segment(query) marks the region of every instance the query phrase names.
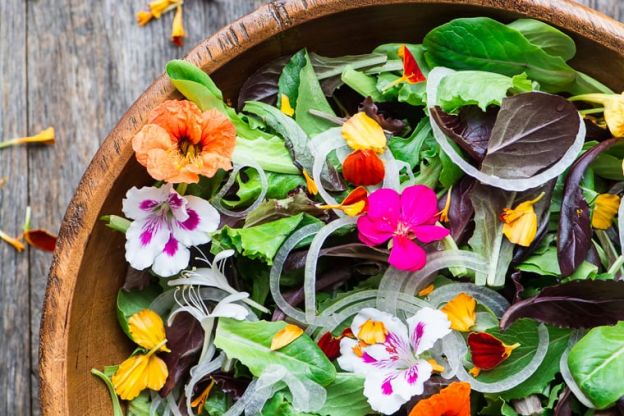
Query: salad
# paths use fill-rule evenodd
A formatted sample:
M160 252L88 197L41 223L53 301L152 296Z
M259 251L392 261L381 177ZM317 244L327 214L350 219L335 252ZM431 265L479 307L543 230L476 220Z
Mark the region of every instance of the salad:
M126 235L127 279L117 298L117 318L135 351L123 361L92 372L108 385L115 415L176 415L309 415L332 416L400 415L615 415L624 413L624 238L621 197L624 192L624 97L566 63L575 56L575 43L568 35L538 20L522 19L507 24L485 17L455 19L430 31L419 44L395 43L380 45L368 54L325 57L305 49L262 65L242 84L236 103L225 96L207 74L186 61L169 61L165 71L181 97L158 105L131 142L137 159L154 181L148 186L130 188L121 203L121 214L102 217L109 227Z

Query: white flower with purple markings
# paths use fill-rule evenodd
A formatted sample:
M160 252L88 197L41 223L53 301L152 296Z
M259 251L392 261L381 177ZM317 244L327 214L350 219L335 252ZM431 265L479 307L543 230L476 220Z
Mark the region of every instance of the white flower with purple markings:
M412 397L423 393L424 382L430 378L433 370L427 351L433 347L436 341L450 333L450 322L443 312L430 308L423 308L407 320L407 326L396 317L373 308L366 308L359 312L352 321L351 330L357 339L345 337L341 341L340 346L341 356L337 359L341 369L365 376L364 393L373 410L386 414L393 414Z
M133 220L126 233L126 259L134 269L143 270L151 266L154 273L164 277L175 275L188 266L190 258L189 247L207 243L211 240L210 233L217 229L220 221L219 212L208 202L196 196L180 196L170 183L159 188L155 187L131 188L122 203L125 216Z

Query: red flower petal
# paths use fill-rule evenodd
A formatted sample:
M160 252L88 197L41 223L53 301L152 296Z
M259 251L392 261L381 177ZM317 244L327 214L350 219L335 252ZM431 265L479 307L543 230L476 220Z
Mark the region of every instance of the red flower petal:
M340 339L343 337L334 337L331 332L327 332L319 339L318 344L319 348L324 352L328 359L333 360L337 358L340 354Z
M52 252L55 248L57 237L45 230L37 229L25 231L23 236L27 243L31 246L44 251L48 251Z
M383 181L385 174L385 168L383 162L374 151L368 150L356 150L349 155L344 161L343 166L343 175L346 180L351 183L358 186L369 186L378 184Z
M406 81L410 83L417 83L425 81L426 79L424 75L418 65L417 62L412 54L406 46L402 45L399 52L399 55L402 56L403 62L403 76Z
M509 356L506 353L507 349L505 344L500 340L492 335L484 332L477 333L471 333L468 337L468 344L470 348L472 359L472 361L477 368L484 370L489 370L496 367Z

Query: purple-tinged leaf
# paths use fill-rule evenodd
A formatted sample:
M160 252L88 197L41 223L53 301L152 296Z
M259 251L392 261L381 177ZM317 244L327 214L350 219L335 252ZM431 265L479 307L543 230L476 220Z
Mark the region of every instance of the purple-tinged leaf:
M437 106L431 110L431 116L446 135L449 137L459 146L473 159L477 162L481 163L486 154L488 145L496 119L499 110L498 107L490 107L487 112L483 112L478 106L467 106L462 108L458 115L452 115L444 112L441 108Z
M215 383L219 388L223 392L231 395L234 400L240 399L249 385L250 381L249 379L241 378L236 378L230 374L218 372L207 376L208 379L213 379Z
M277 101L278 85L278 81L284 67L291 57L285 56L274 60L261 67L248 78L243 84L240 89L238 99L238 109L241 110L247 101L260 101L271 105L275 105Z
M566 385L564 392L560 395L557 403L555 407L554 412L555 416L572 416L573 395L570 389Z
M132 268L128 268L126 275L124 284L123 289L127 291L138 290L142 290L149 286L152 280L152 275L147 271L142 271L136 270Z
M514 293L512 305L513 304L523 301L521 296L524 291L524 287L522 283L522 272L518 270L512 273L510 277L514 287Z
M394 135L398 136L404 131L405 127L405 123L401 120L388 117L380 113L378 106L374 103L371 97L366 97L364 101L361 102L358 108L358 112L364 112L370 117L376 121L384 130L388 131Z
M204 341L204 333L199 322L193 316L186 312L181 312L176 315L171 326L166 327L167 346L172 352L162 354L162 358L165 362L169 373L165 384L159 393L162 397L166 397L188 374L190 367L196 363Z
M606 325L612 325L624 319L624 282L611 280L585 280L576 281L545 288L536 296L513 304L505 313L501 319L500 324L501 329L505 330L515 321L522 318L531 318L541 322L560 327L573 328L589 328Z
M613 136L608 129L600 127L595 123L589 119L585 118L584 117L584 121L586 129L586 141L590 141L592 140L599 141L603 141L612 137Z
M529 178L549 167L561 159L575 141L579 131L579 116L575 106L563 97L539 92L532 92L504 98L488 143L487 153L481 164L481 172L490 175L495 175L504 179L514 179Z
M324 256L344 258L361 259L374 262L387 263L388 255L388 251L383 249L372 247L371 247L358 242L354 243L348 243L322 249L319 253L319 258ZM301 250L297 251L293 251L288 257L284 265L284 271L287 273L297 270L302 269L305 265L308 250Z
M473 220L474 210L470 197L472 191L476 181L469 176L465 176L458 183L454 185L451 191L451 199L448 214L449 222L448 224L452 238L460 245L465 243L472 233L474 226ZM441 199L440 204L444 206L446 199L446 194Z
M580 264L586 259L591 243L592 232L588 204L585 200L579 186L585 171L598 155L610 148L617 143L619 139L610 139L602 142L583 154L570 168L565 181L557 239L558 260L562 276L568 276L573 273Z

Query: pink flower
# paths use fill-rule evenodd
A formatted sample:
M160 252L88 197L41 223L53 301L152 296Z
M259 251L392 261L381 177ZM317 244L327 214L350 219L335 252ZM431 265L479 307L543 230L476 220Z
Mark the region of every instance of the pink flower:
M391 189L379 189L370 194L368 198L368 212L359 218L357 224L360 240L367 245L372 246L380 245L392 239L392 246L388 260L391 265L400 270L415 271L423 268L426 263L426 251L413 241L415 239L423 243L428 243L445 238L450 233L446 228L434 225L437 219L437 199L434 191L424 185L415 185L404 189L401 195Z

